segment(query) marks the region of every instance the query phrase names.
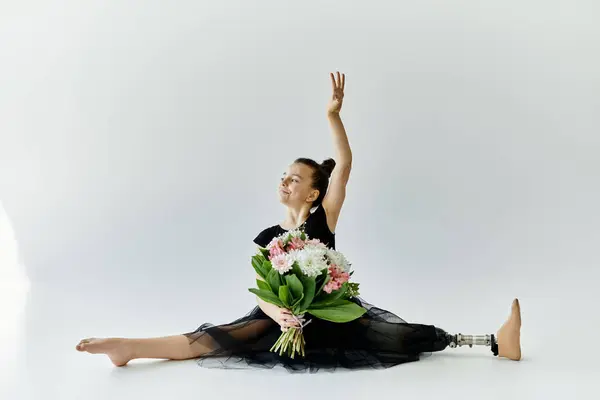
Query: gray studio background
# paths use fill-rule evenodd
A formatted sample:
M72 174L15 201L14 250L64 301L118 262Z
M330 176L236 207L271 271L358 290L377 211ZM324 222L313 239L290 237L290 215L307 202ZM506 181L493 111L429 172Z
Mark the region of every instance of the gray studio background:
M3 229L14 231L21 262L0 265L0 280L13 275L21 267L33 286L27 307L78 327L71 336L65 333L65 345L83 335L142 335L177 333L206 321L225 322L243 314L256 303L246 290L254 281L249 259L255 248L251 241L260 230L281 221L286 213L275 194L281 173L296 156L322 159L335 155L324 110L331 90L328 73L338 69L347 74L346 97L342 113L354 155L354 166L337 232L337 246L353 263L364 297L409 319L482 334L499 327L514 296L521 297L529 326L523 341L535 348L534 334L559 335L553 322L594 326L580 311L597 298L600 185L599 95L600 75L598 4L591 1L420 2L260 1L2 2L0 17L0 200L6 216ZM94 296L102 322L79 312L77 325L68 312L84 308L83 293ZM44 294L55 288L60 300L51 301L35 292L36 284ZM30 315L26 330L43 325ZM470 324L457 326L457 318Z

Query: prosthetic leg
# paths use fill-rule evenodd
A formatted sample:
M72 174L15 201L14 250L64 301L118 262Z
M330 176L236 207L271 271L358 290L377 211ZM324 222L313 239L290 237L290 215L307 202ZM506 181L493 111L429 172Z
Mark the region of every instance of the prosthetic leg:
M473 345L480 346L486 346L490 347L492 352L494 356L498 356L498 346L497 341L494 334L478 335L464 335L460 333L455 335L448 335L448 345L450 348L454 348L463 346L467 345L472 348Z
M517 361L521 359L520 333L521 325L521 319L520 306L518 300L514 298L511 308L511 314L496 334L477 335L449 334L442 329L436 328L436 333L437 339L433 346L438 350L448 347L453 348L464 346L489 346L494 355Z
M484 335L476 335L450 334L442 329L435 327L437 339L433 346L435 351L439 351L448 347L453 348L464 346L474 347L472 346L485 346L490 348L494 356L498 356L498 346L496 338L494 334Z

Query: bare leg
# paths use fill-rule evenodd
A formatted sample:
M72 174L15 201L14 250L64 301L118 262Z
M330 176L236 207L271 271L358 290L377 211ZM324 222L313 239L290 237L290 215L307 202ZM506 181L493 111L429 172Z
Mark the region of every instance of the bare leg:
M181 360L196 358L203 356L223 354L222 345L214 339L212 334L202 329L187 334L155 338L139 339L110 338L102 339L91 338L81 340L76 347L78 351L96 354L106 354L116 366L123 366L133 359L146 358ZM261 319L254 321L223 325L215 327L215 333L224 333L230 339L242 341L249 339L254 339L275 323L269 319Z
M123 366L133 359L144 358L150 358L180 360L196 358L210 351L209 347L197 342L192 347L187 337L183 335L143 339L133 339L115 338L99 339L93 338L81 340L76 349L82 352L88 352L94 354L106 354L115 366Z

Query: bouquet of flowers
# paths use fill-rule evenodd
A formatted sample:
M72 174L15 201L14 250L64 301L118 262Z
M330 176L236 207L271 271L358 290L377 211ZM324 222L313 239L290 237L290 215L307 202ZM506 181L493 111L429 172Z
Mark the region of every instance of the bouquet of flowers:
M358 283L349 282L351 274L350 264L342 253L328 248L317 239L311 239L301 230L296 229L274 238L265 248L259 247L257 254L252 257L252 265L260 278L256 280L258 288L248 289L264 301L290 310L294 318L300 324L300 328L291 328L283 332L271 349L281 355L285 353L292 358L297 354L305 357L305 342L302 330L310 321L303 320L305 312L323 320L339 323L349 322L362 316L367 310L348 299L358 295Z

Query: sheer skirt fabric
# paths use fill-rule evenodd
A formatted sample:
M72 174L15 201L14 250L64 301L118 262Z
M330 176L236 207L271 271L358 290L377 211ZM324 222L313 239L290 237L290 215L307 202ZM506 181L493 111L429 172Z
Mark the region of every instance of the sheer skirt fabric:
M358 297L352 300L368 310L360 319L346 323L335 323L319 319L308 314L304 317L312 321L304 328L306 358L298 357L293 359L273 353L270 349L282 333L280 327L257 306L246 315L230 323L216 326L208 323L203 324L194 331L185 334L191 346L204 355L198 358L200 365L219 368L270 368L281 366L292 372L314 372L321 369L330 370L340 367L349 369L364 368L386 368L400 364L419 360L421 354L444 349L448 344L446 332L432 325L408 323L391 312L372 305Z

